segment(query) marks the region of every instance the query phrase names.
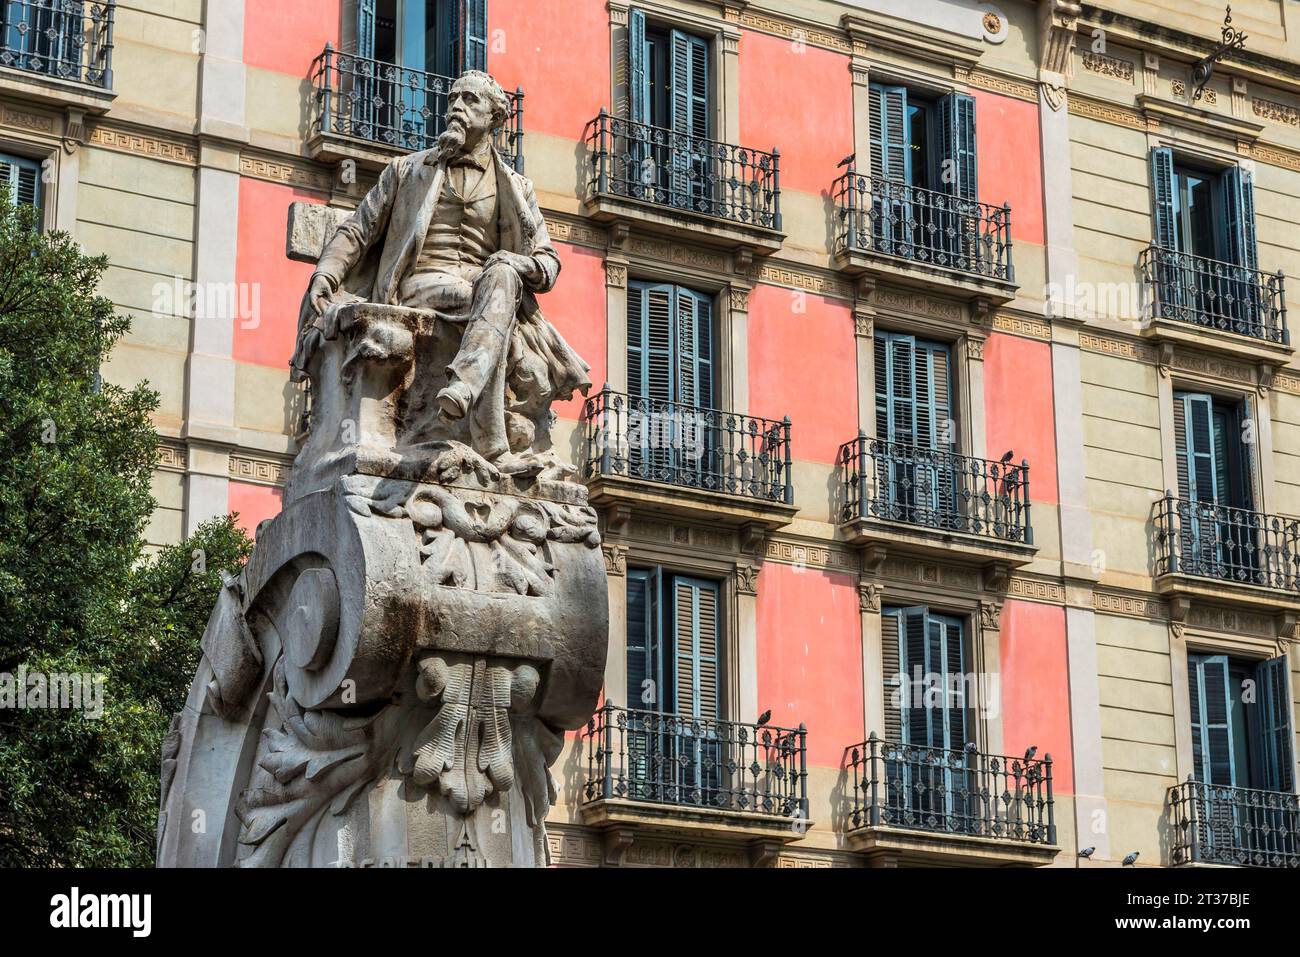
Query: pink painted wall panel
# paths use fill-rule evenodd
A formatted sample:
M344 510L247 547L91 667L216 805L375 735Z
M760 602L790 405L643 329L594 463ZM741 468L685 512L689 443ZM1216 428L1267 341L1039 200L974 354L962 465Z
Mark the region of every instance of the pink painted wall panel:
M833 463L840 445L857 435L856 341L849 306L794 290L768 285L757 285L750 295L748 337L750 413L778 421L787 415L791 418L793 456L802 460Z
M1011 204L1012 239L1042 245L1045 241L1039 120L1037 104L974 89L973 94L976 100L977 150L980 201L998 206Z
M244 59L247 66L287 73L307 79L312 61L323 52L326 43L332 43L338 49L340 42L341 14L340 0L245 0Z
M757 618L758 711L772 710L771 724L784 727L808 726L808 762L822 767L839 767L844 749L864 739L860 611L855 577L767 562L759 578Z
M611 110L610 95L611 83L609 14L603 2L574 3L570 0L490 0L489 9L489 69L507 91L522 85L524 92L524 126L527 133L535 131L579 140L586 124L598 115L602 106Z
M995 332L985 345L985 396L987 453L989 458L998 459L1008 450L1014 451L1014 462L1029 461L1031 501L1056 503L1058 499L1051 349L1050 344Z
M285 368L294 350L301 299L313 271L312 265L289 260L284 253L289 205L297 201L320 202L318 195L293 188L244 177L240 184L236 279L246 302L257 304L256 315L242 314L235 319L233 357L236 361Z
M589 396L600 390L606 378L606 282L603 256L593 250L557 242L562 267L558 283L552 291L538 298L543 313L570 345L591 367L588 375L593 384ZM581 419L583 396L576 392L572 400L554 402L553 408L557 416L573 420Z
M780 150L781 188L819 194L828 193L838 172L837 164L853 150L854 133L851 77L848 56L746 30L740 44L740 145L763 151Z
M1023 755L1029 747L1036 746L1038 759L1050 754L1053 759L1053 781L1055 794L1073 794L1073 774L1069 679L1064 610L1060 607L1031 602L1010 600L1005 603L1001 619L1001 695L1003 714L1004 752L1010 756Z
M267 486L231 481L229 485L228 496L228 511L238 514L237 523L249 536L253 536L258 525L264 520L275 517L282 509L283 489Z

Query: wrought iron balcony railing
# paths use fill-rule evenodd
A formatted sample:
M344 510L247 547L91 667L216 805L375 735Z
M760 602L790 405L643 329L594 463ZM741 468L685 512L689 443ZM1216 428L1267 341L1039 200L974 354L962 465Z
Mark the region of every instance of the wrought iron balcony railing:
M589 195L621 197L773 231L781 231L779 149L769 153L615 117L604 110L588 124L585 136L590 158Z
M112 60L115 0L0 0L0 66L83 84L108 90L112 88Z
M433 147L444 128L448 96L456 79L340 52L328 45L313 63L311 81L314 91L311 130L322 134L352 137L409 153ZM523 172L522 139L523 92L507 93L511 115L496 137L496 145L503 158L518 171Z
M1172 825L1171 858L1174 865L1194 863L1276 868L1300 867L1300 796L1293 793L1206 784L1190 779L1170 789L1169 798Z
M790 434L791 424L788 417L781 422L614 392L607 387L586 401L583 412L584 432L583 470L585 479L615 476L793 505Z
M1271 274L1203 257L1191 255L1153 245L1144 250L1140 259L1140 268L1150 301L1152 317L1179 321L1206 328L1250 337L1281 345L1289 345L1289 332L1286 326L1284 274Z
M1266 514L1245 509L1178 498L1168 491L1156 506L1154 525L1156 534L1156 575L1179 574L1300 594L1300 519Z
M584 734L587 770L583 791L583 803L617 799L674 806L764 815L775 819L808 820L806 745L806 728L793 729L621 708L607 703L593 715Z
M886 520L941 530L981 536L1015 544L1032 545L1028 464L984 460L946 451L881 440L863 434L841 447L837 461L842 496L841 523L859 520Z
M1051 758L1017 758L983 754L972 744L961 751L886 742L873 733L870 739L850 749L853 788L847 830L885 826L938 833L1049 845L1056 844Z
M856 252L887 256L1006 283L1014 283L1011 231L1011 211L1009 205L999 207L912 186L897 181L860 175L852 168L835 182L833 189L837 213L835 248L840 255Z

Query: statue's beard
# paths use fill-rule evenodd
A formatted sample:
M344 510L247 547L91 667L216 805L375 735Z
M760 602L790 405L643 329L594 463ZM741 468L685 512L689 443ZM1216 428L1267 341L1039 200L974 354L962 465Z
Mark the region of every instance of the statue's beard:
M464 152L466 143L466 129L458 124L450 124L438 138L438 146L443 155L454 157Z

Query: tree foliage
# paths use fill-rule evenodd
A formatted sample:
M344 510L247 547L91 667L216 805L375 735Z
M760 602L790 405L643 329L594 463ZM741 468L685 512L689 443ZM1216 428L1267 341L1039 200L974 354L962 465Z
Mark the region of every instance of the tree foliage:
M148 556L142 538L155 504L149 489L158 451L152 419L159 397L144 383L128 389L100 381L98 372L130 325L97 290L107 259L88 256L64 233L41 234L34 209L14 206L0 190L0 676L15 685L18 675L103 675L102 718L85 710L0 706L0 865L145 866L153 864L161 740L173 714L181 708L200 654L198 643L220 585L219 571L238 571L252 545L230 517L211 521L185 542Z

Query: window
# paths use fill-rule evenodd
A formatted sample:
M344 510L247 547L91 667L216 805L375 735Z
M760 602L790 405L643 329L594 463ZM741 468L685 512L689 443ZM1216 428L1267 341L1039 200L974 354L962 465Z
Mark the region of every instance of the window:
M344 0L343 53L355 56L342 58L344 94L354 134L414 150L426 148L442 131L451 79L470 69L486 70L487 0Z
M1293 791L1293 760L1288 663L1286 656L1262 661L1248 661L1221 655L1192 654L1187 658L1195 780L1216 786L1241 787L1288 792Z
M885 608L882 613L882 629L886 694L885 740L915 746L961 751L968 743L964 627L963 619L933 612L926 606ZM929 689L936 689L936 693L926 694Z
M628 287L628 381L630 394L648 399L706 408L712 407L715 400L714 362L713 296L670 284L633 281Z
M880 331L875 334L876 433L879 453L876 457L876 488L885 500L888 518L937 527L956 519L955 424L952 403L951 360L949 346L908 335Z
M657 714L635 714L630 718L627 742L631 796L635 799L663 800L673 803L710 803L725 784L721 758L723 743L714 722L722 716L720 693L720 584L655 568L628 570L627 691L630 710ZM698 792L704 799L687 800L687 795Z
M1249 414L1245 401L1231 401L1204 394L1176 392L1174 396L1174 422L1181 539L1178 543L1184 573L1238 581L1255 582L1261 552L1256 539L1262 530L1253 515L1253 467L1243 436Z
M1187 501L1246 509L1252 508L1252 464L1243 437L1249 413L1245 402L1228 400L1205 394L1176 392L1174 398L1174 416L1179 496Z
M637 177L645 193L640 197L660 202L660 190L673 205L709 212L715 184L707 141L712 135L714 105L710 72L710 42L679 30L648 25L644 12L633 9L629 15L629 118L634 127L629 145L633 160L628 173ZM670 131L679 136L667 137L634 128L639 124Z
M970 96L955 92L931 100L898 86L872 85L870 89L870 157L873 203L873 226L877 248L886 253L950 265L960 257L978 252L970 247L977 232L970 218L978 213L973 206L956 205L940 196L951 196L974 203L978 200L975 100Z
M0 185L8 188L9 201L14 204L28 204L40 208L42 204L41 164L31 160L0 153Z

